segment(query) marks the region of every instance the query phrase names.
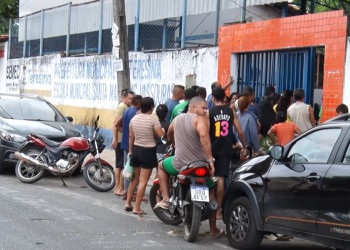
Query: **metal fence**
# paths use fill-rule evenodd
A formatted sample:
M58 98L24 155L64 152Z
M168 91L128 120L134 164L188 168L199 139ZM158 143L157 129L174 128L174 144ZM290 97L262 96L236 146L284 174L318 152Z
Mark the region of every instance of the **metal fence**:
M135 51L148 50L161 50L192 47L217 45L218 27L227 23L242 22L242 13L245 13L246 8L241 6L241 0L142 0L127 0L125 3L129 50ZM50 53L60 53L66 56L108 53L112 53L113 0L99 0L81 4L66 4L53 8L44 10L13 20L10 24L10 31L9 58L41 56ZM248 11L247 16L251 15L250 20L262 20L257 14L252 15ZM249 5L262 4L261 0L256 3L252 0ZM265 2L277 2L280 0L265 0Z
M42 11L14 20L10 23L9 40L9 58L15 58L41 56L46 54L59 53L66 56L108 53L112 51L112 36L111 38L112 17L104 21L104 12L111 8L111 0L109 5L104 0L91 2L87 4L73 5L71 3Z

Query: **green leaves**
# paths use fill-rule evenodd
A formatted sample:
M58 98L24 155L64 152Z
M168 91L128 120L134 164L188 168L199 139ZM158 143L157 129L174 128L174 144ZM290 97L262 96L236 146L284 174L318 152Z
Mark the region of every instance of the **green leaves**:
M8 34L9 23L9 19L18 18L19 2L19 0L0 0L0 35L4 34Z
M17 18L18 16L19 0L1 0L0 3L0 19L4 19Z

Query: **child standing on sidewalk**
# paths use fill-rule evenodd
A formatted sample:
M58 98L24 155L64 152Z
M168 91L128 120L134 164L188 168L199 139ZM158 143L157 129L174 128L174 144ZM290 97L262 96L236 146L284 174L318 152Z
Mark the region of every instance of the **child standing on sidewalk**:
M285 112L277 112L276 116L277 124L273 125L267 134L268 136L274 144L274 145L278 145L284 146L293 139L294 139L294 134L301 134L301 132L297 126L297 125L292 122L286 122L287 117ZM277 137L277 142L276 140Z

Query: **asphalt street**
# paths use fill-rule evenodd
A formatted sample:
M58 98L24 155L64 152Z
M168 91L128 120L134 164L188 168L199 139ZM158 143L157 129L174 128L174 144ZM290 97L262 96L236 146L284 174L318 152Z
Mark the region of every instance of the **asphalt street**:
M140 217L124 210L124 202L121 198L114 195L112 191L105 193L100 193L88 187L82 176L70 177L65 178L68 187L63 186L59 178L48 174L35 184L24 184L17 179L13 171L9 170L0 176L0 249L131 249L231 249L225 236L213 240L208 234L209 228L207 220L202 223L199 235L195 243L189 243L183 240L182 231L182 226L173 226L162 223L153 213L148 202L140 207L148 213L144 217ZM264 239L261 249L331 249L326 247L298 239L292 239L288 241L276 241ZM102 157L112 163L115 159L112 151L106 150ZM225 225L220 220L217 225L224 229ZM146 197L150 187L150 183L147 188Z

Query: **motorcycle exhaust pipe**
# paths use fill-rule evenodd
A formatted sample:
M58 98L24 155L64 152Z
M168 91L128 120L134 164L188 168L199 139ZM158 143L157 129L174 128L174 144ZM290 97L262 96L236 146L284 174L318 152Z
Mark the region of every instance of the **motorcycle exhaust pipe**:
M203 221L208 219L212 214L216 213L218 206L217 202L213 200L212 201L208 201L210 202L208 203L204 206L202 214L202 218L201 220Z
M15 152L14 155L14 156L16 159L24 161L24 162L32 164L38 166L47 170L55 174L67 174L72 169L64 170L59 170L54 168L45 163L41 162L40 162L36 159L30 157L24 154L19 152Z

